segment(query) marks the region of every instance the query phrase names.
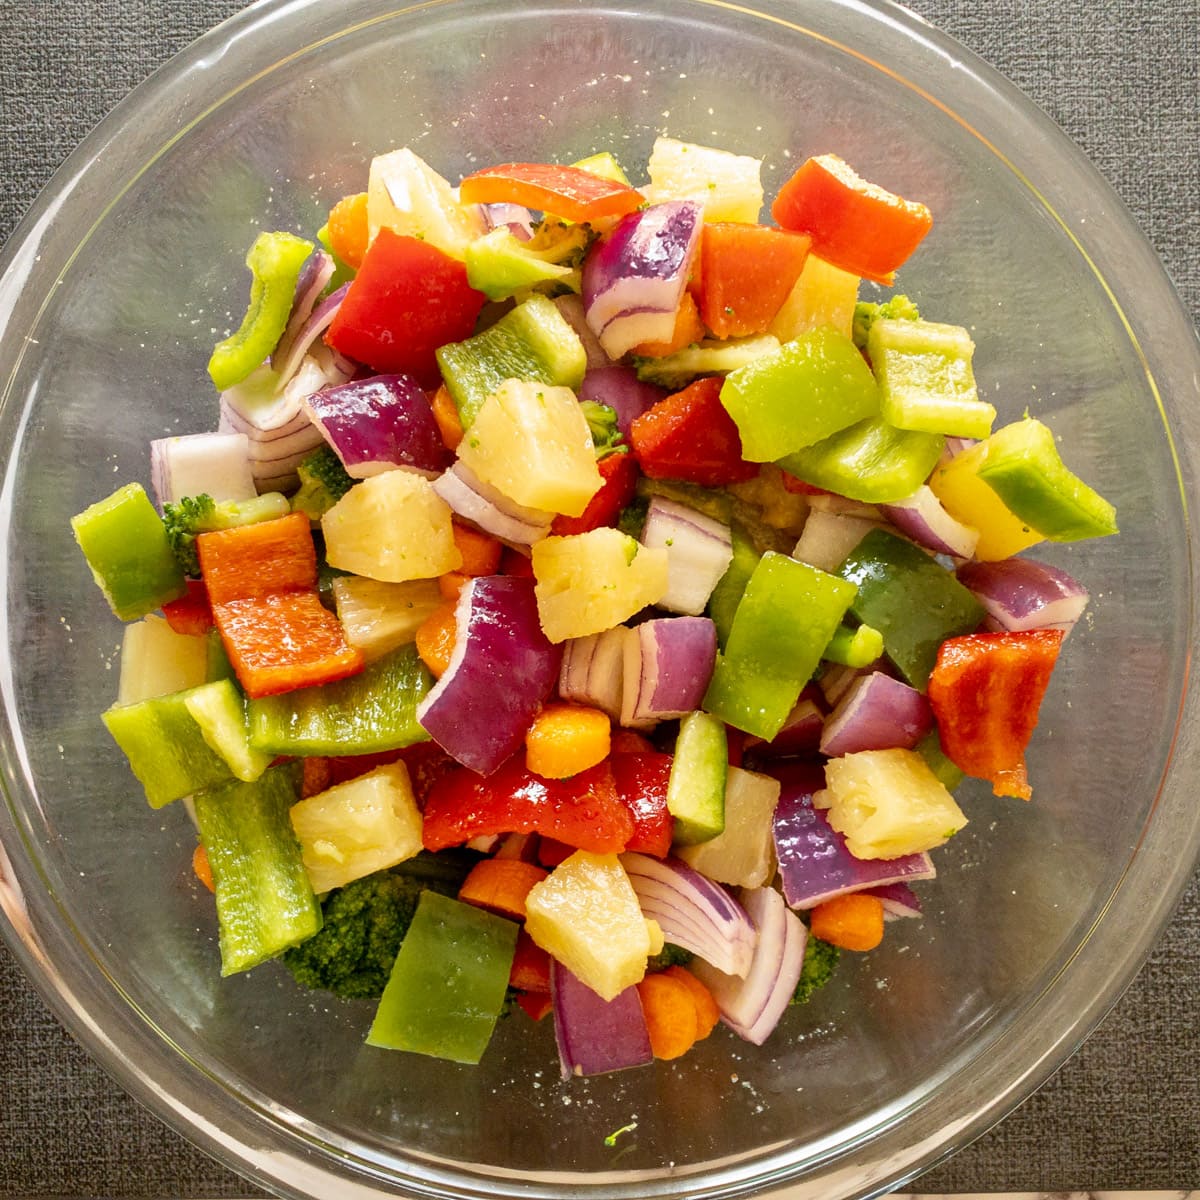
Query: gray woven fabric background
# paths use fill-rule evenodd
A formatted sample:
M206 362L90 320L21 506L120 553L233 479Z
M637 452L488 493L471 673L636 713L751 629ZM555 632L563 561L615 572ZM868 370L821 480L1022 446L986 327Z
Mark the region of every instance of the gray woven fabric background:
M1124 199L1171 272L1194 321L1200 311L1200 13L1196 0L1057 0L914 0L912 7L988 60L1034 98L1080 144ZM1100 1029L1052 1080L999 1126L912 1186L924 1192L1190 1188L1200 1184L1200 881L1195 878L1172 925L1133 986ZM249 1186L159 1123L122 1092L65 1034L0 945L0 1196L229 1196L249 1194ZM6 238L56 166L99 118L158 65L204 30L245 6L233 0L0 0L0 240Z

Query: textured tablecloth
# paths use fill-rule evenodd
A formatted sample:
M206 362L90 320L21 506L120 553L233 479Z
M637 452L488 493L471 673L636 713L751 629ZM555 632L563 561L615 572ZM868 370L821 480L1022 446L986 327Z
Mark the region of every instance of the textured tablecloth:
M1121 195L1165 262L1195 321L1200 305L1200 8L1194 0L916 0L911 6L985 58L1035 99L1084 149ZM919 1192L1098 1189L1184 1189L1200 1182L1200 877L1194 880L1175 919L1133 986L1093 1037L1048 1084L995 1129L911 1186ZM65 1034L0 945L0 1196L230 1196L250 1193L248 1185L170 1131L124 1094ZM97 120L157 66L199 33L245 6L236 0L0 0L0 239L5 239L54 169Z

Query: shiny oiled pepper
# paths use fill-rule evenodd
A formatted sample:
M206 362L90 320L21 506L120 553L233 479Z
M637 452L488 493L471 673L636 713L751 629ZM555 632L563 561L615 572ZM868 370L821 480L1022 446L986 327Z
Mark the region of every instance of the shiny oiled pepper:
M635 830L625 849L664 858L670 851L672 842L673 818L668 806L668 788L673 760L671 755L655 751L634 753L613 753L610 762L618 795L632 815Z
M884 650L910 685L923 690L935 662L939 647L945 639L977 630L986 613L972 594L947 570L914 544L878 528L866 535L841 566L837 574L857 585L858 592L849 608L857 619L882 633Z
M285 232L264 232L257 237L246 257L246 264L253 276L249 304L239 329L215 347L208 365L209 374L215 386L223 391L242 381L261 365L277 344L289 319L301 270L314 248L312 243Z
M463 203L511 202L547 212L574 222L583 222L624 215L642 207L644 197L629 185L579 167L537 163L507 163L483 169L464 178L459 187Z
M759 560L736 610L724 651L718 656L703 708L738 729L770 741L783 725L855 595L855 585L778 553L768 552Z
M464 1063L479 1063L501 1010L512 966L518 931L517 923L427 889L422 893L414 918L405 936L366 1040L369 1045L413 1052Z
M1011 633L981 633L948 639L940 648L927 691L937 722L942 749L951 762L967 774L992 782L994 794L1029 799L1032 793L1023 756L1037 722L1038 712L1065 634L1059 630L1040 630Z
M634 818L619 797L608 760L562 781L546 779L530 771L519 754L485 778L465 768L444 775L432 788L424 809L423 836L425 848L435 851L464 843L477 836L511 832L543 834L574 847L599 853L615 853L625 849L634 833Z

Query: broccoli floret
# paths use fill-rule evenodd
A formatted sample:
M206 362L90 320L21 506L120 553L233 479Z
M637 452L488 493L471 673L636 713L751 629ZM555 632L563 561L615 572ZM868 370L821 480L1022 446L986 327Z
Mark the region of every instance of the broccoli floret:
M802 969L791 1003L795 1004L806 1003L816 991L828 983L839 961L840 951L837 947L810 934L807 939Z
M852 335L855 345L861 349L865 349L871 326L876 319L889 319L920 320L920 315L916 304L903 294L898 294L881 303L860 301L855 306Z
M209 494L181 498L177 503L167 502L163 504L163 521L172 551L185 574L194 577L201 575L194 541L198 534L237 527L277 518L288 514L291 510L288 500L281 493L271 492L245 500L216 502Z
M282 954L282 960L298 982L308 988L328 990L346 999L377 998L381 996L404 937L412 921L422 891L428 888L454 896L458 882L403 873L399 870L382 870L330 892L322 902L324 921L318 934Z
M639 540L648 514L648 500L641 497L636 497L619 513L617 527L620 532Z
M587 422L597 461L613 453L624 453L628 450L618 425L617 414L613 408L600 402L588 400L579 403Z
M303 459L296 469L301 485L291 499L292 511L304 512L312 521L317 521L347 493L355 481L346 471L341 461L331 447L326 444L321 446Z
M588 223L567 224L555 218L545 218L536 225L532 237L522 245L525 252L548 263L575 268L581 267L588 248L594 238L594 232Z
M675 944L667 942L659 953L649 957L647 965L647 972L664 970L672 966L687 966L692 960L694 956L692 952Z

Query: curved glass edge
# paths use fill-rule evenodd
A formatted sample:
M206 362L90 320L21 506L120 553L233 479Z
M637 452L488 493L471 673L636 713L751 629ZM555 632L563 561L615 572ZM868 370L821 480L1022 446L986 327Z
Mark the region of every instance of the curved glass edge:
M992 1098L969 1114L958 1112L928 1135L890 1154L886 1131L865 1159L856 1145L828 1160L819 1179L790 1182L786 1163L773 1169L761 1158L705 1178L707 1197L747 1196L747 1184L779 1200L819 1195L878 1193L915 1175L948 1153L947 1146L979 1135L1043 1082L1103 1018L1133 978L1178 901L1188 877L1183 872L1172 889L1149 888L1137 920L1096 930L1035 1003L1040 1013L1037 1059L1023 1071L1011 1074L1016 1034L1001 1038L973 1083ZM75 992L50 966L44 949L79 951L58 937L53 923L44 939L35 932L46 900L32 892L32 913L24 906L15 870L0 863L0 878L7 876L4 933L20 961L58 1016L120 1082L182 1132L256 1182L297 1197L325 1193L331 1185L348 1197L379 1195L378 1177L358 1187L316 1165L275 1152L257 1156L245 1148L263 1140L264 1121L214 1124L200 1113L203 1092L190 1081L183 1095L178 1075L162 1080L128 1062L116 1038L89 1019L87 1000L108 995L102 985ZM65 269L74 253L53 225L58 210L84 177L95 179L98 157L126 127L127 115L174 89L179 75L220 68L228 42L265 34L271 25L297 11L311 15L310 28L327 36L345 27L349 12L371 8L365 1L339 7L336 22L319 0L260 0L177 54L110 114L68 159L7 243L0 283L0 335L22 327L19 283ZM1105 204L1089 213L1089 245L1108 241L1108 253L1093 257L1060 219L1105 286L1099 262L1120 257L1174 297L1174 317L1165 327L1146 325L1140 294L1123 316L1135 344L1179 347L1197 336L1161 264L1104 178L1073 146L1068 160L1057 164L1098 192ZM1025 126L1053 132L1067 145L1065 135L1014 86L963 47L908 10L892 4L869 5L849 0L840 6L864 19L892 21L953 70L969 66L978 84L1001 96ZM1169 776L1139 852L1150 853L1159 846L1200 850L1200 814L1180 796L1180 769L1199 763L1196 686L1189 674ZM1109 967L1110 985L1081 1009L1066 991L1070 976L1094 957ZM1175 446L1200 446L1200 418L1187 404L1166 402L1164 426L1177 431ZM1158 396L1200 391L1181 356L1158 358L1169 366L1169 378L1148 376ZM124 178L124 164L139 157L144 167L183 134L184 128L165 144L141 139L153 153L143 154L127 141L105 163L110 176ZM432 1189L412 1180L413 1195L477 1197L496 1195L494 1182L477 1188L432 1177ZM191 95L194 122L236 93L211 86L205 96ZM1179 459L1182 507L1196 475L1187 455ZM642 1190L644 1196L674 1194L678 1179ZM696 0L700 4L764 15L716 0ZM608 1182L586 1190L594 1196L617 1195ZM534 1186L521 1194L553 1196L562 1192ZM8 380L0 400L0 423L6 416ZM923 1115L935 1117L936 1097L925 1106ZM995 1091L986 1085L1003 1077L1008 1084ZM417 8L441 6L454 0L433 0ZM1194 555L1190 571L1194 595L1197 579ZM747 1166L761 1171L748 1182ZM1126 218L1125 230L1113 212ZM1194 611L1188 625L1196 632Z

